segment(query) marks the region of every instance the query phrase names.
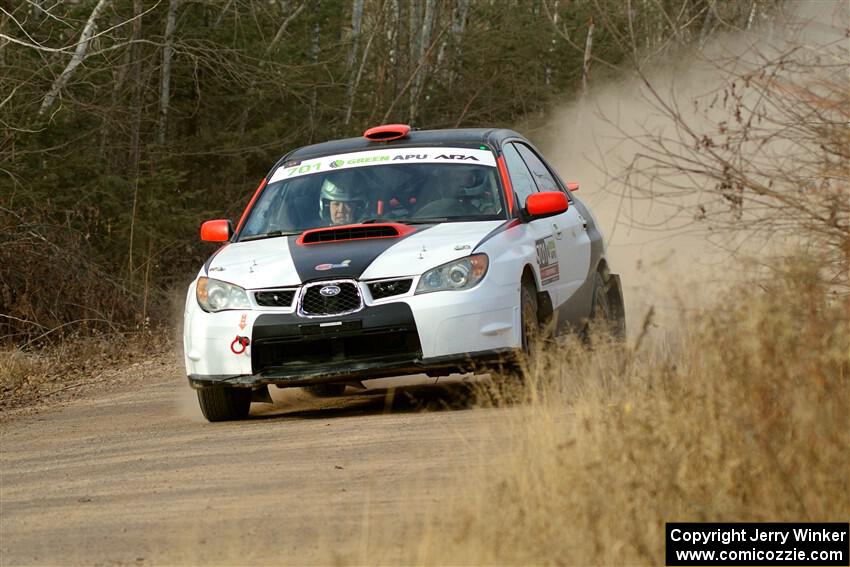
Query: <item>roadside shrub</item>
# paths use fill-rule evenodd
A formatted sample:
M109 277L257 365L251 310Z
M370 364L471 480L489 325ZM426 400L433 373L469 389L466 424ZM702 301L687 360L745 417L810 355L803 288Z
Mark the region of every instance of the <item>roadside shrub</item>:
M731 288L715 305L683 317L680 327L655 340L645 335L625 347L597 335L590 350L572 341L559 349L543 348L528 370L525 403L504 415L510 426L507 444L486 469L472 463L450 506L410 520L413 541L399 560L404 563L449 564L656 564L663 560L665 521L840 521L850 509L850 432L848 425L850 380L847 306L821 283L815 263L799 259L782 265L781 276ZM379 542L369 558L392 556Z
M0 341L22 345L38 345L58 340L69 333L118 332L143 322L137 313L139 298L127 290L120 276L101 268L93 258L93 253L84 235L72 229L32 220L38 216L31 213L16 213L0 208L0 275Z

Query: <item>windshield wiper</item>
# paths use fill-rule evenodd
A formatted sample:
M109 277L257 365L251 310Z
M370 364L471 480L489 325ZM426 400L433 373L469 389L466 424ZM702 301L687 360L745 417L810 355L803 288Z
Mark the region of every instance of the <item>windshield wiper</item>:
M248 236L240 239L240 242L257 240L262 239L284 236L288 236L300 234L300 231L292 232L286 232L278 230L262 234Z
M360 222L360 224L369 224L383 222L387 222L412 225L421 224L429 224L449 222L461 222L485 220L494 220L489 218L476 215L467 215L465 216L441 217L415 218L399 219L392 219L381 217L371 218Z
M416 218L405 221L409 224L427 224L447 222L451 219L447 217L434 217L430 218Z

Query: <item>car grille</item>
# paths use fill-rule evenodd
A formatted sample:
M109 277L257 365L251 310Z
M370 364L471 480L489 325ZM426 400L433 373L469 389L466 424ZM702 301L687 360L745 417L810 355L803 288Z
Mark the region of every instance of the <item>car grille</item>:
M322 316L339 315L357 311L363 307L362 299L356 283L352 281L325 281L305 285L300 299L299 314L307 316ZM328 292L339 290L333 296Z
M407 278L403 279L376 282L368 284L372 297L376 300L406 293L410 290L412 283L412 278Z
M279 290L268 290L258 291L254 293L255 300L258 305L264 307L289 307L292 305L296 290L292 289L281 289Z
M405 359L422 357L421 348L416 328L402 325L396 327L366 330L359 329L343 330L338 335L303 334L297 337L256 341L252 345L252 372L257 373L272 367L288 367L303 371L314 365L337 365L348 366L352 363L374 361L388 358Z

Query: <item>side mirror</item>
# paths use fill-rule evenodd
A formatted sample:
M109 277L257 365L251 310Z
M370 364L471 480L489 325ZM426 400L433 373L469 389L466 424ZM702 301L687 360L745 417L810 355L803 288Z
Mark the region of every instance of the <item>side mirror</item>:
M233 234L233 227L230 220L222 219L212 220L204 222L201 226L201 239L206 242L225 242L229 240Z
M527 197L525 209L530 220L547 217L563 213L568 209L569 203L565 193L558 191L535 193Z
M579 188L579 183L575 182L567 182L566 185L568 190L572 192L577 191Z

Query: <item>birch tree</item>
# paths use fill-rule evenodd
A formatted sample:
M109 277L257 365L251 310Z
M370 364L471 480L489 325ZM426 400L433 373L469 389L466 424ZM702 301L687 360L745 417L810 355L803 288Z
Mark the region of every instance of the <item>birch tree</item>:
M109 3L109 0L99 0L91 12L82 32L73 55L68 64L60 75L56 78L47 94L45 96L37 115L41 116L52 106L64 86L68 83L77 67L82 63L86 55L90 41L96 30L96 20Z
M158 133L158 141L160 145L165 144L166 139L168 115L170 98L170 91L173 49L173 38L176 26L176 13L181 0L170 0L168 10L164 41L162 69L161 76L160 111Z
M321 0L312 0L315 16L315 20L312 31L310 49L310 60L313 65L318 65L321 48L321 27L320 16ZM314 87L312 91L310 106L311 131L315 131L315 122L318 100L318 90Z
M348 103L344 122L345 126L349 123L353 106L357 84L359 81L363 66L361 65L356 74L354 68L358 59L358 52L364 5L364 0L353 0L352 10L351 39L348 57L346 65L347 85L347 95ZM363 56L364 64L368 53L366 53L369 46L367 46Z
M466 26L469 8L469 0L457 0L453 8L451 15L451 27L449 36L444 40L439 51L436 64L437 68L444 68L444 64L445 58L450 46L452 51L452 59L446 70L447 80L447 89L451 91L457 78L459 73L463 66L463 36Z
M585 45L585 49L582 68L582 96L586 96L588 88L588 80L592 58L592 50L594 26L593 18L591 17L589 22Z
M350 76L357 61L364 6L364 0L353 0L352 9L352 18L350 38L350 45L346 67L346 73ZM352 83L349 80L349 85Z
M275 35L266 48L265 55L268 56L279 42L283 36L283 35L290 24L300 13L306 5L306 2L302 2L298 7L284 18ZM288 1L282 8L282 13L287 13L289 4Z
M418 110L418 104L423 88L424 83L428 70L427 56L430 52L430 48L432 40L432 34L436 12L436 0L426 0L421 22L421 30L414 34L419 37L415 40L415 59L417 65L413 72L413 83L410 93L410 108L409 112L410 122L415 122Z
M351 120L356 94L359 85L363 75L365 67L369 57L369 53L375 38L378 34L380 30L384 12L382 9L377 16L364 49L357 71L351 75L349 79L348 96L348 103L344 120L344 125L348 125Z

